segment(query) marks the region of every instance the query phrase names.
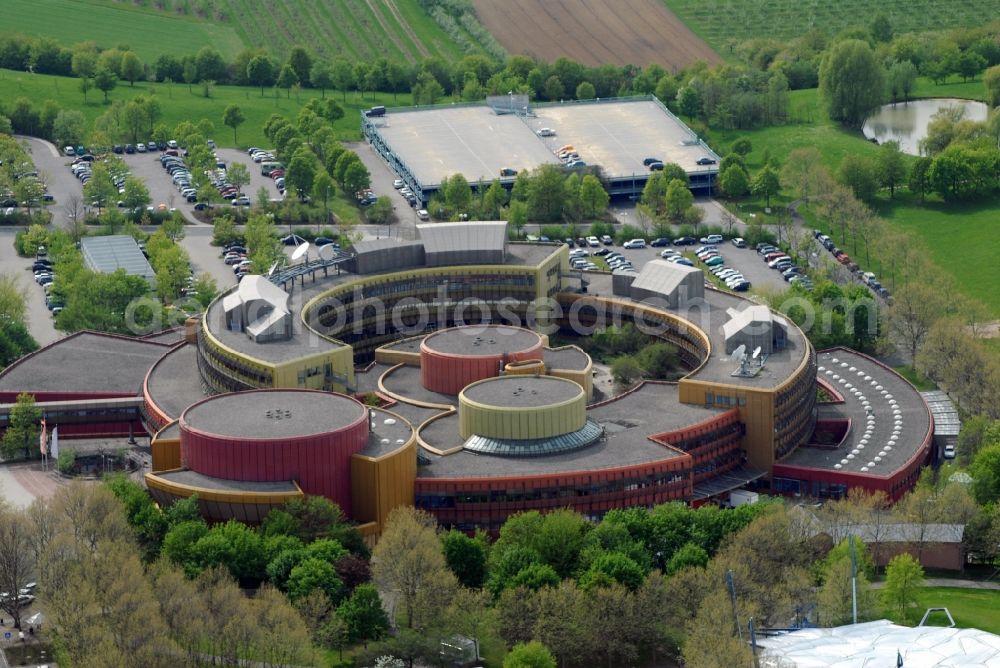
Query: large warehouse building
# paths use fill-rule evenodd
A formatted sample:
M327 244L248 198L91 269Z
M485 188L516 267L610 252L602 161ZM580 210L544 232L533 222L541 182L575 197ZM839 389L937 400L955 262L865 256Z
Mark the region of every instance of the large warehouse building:
M425 204L446 178L461 173L473 187L499 179L507 186L513 185L514 173L547 164L562 165L556 153L569 144L587 166L599 167L611 197L634 198L640 195L650 174L648 159L678 164L687 172L692 190L710 195L718 172L719 156L654 96L529 105L526 99L506 105L506 97L498 104L475 104L389 109L382 115L361 117L362 131L375 150Z
M853 487L885 491L894 499L912 487L929 453L934 423L920 394L893 370L848 349L816 352L797 326L746 299L707 287L689 270L675 275L653 261L633 280L634 294L614 294L611 276L595 276L583 294L564 245L508 243L495 222L436 227L417 242L358 244L353 271L305 276L282 291L262 277L247 277L184 329L143 340L87 333L67 337L13 364L0 375L1 416L20 390L34 393L51 426L66 424L81 434L123 434L144 429L152 436L152 470L145 476L150 490L162 503L196 494L207 518L258 521L271 508L301 494L320 494L334 500L372 533L398 504L416 504L449 526L495 530L515 511L571 507L595 519L610 509L679 500L695 503L722 501L736 488L835 498ZM582 348L549 340L586 336L598 329L633 321L652 337L675 345L685 374L678 382L647 381L624 393L594 382L594 363ZM766 356L733 355L749 343L769 347Z

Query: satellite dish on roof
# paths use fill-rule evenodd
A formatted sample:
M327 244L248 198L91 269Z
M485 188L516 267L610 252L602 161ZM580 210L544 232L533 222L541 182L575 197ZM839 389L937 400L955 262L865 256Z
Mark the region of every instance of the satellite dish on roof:
M752 354L752 358L754 359L758 359L762 351L762 347L761 346L757 346L754 350Z
M738 347L731 353L730 358L733 361L740 361L744 355L746 351L746 344L742 344Z
M309 246L309 242L304 242L296 248L293 252L291 256L291 260L293 261L297 260L302 257L308 252Z
M321 260L328 261L332 260L334 258L335 248L333 244L326 244L318 247L318 254Z
M273 276L279 264L278 262L274 262L268 271L267 275L269 277Z

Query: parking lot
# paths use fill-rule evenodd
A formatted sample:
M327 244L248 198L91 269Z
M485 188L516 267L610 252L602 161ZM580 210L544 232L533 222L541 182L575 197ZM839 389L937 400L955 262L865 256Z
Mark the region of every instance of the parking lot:
M346 148L355 151L367 168L371 176L371 188L376 196L389 195L393 204L397 220L396 226L399 238L410 239L416 239L415 225L419 222L416 215L417 207L411 207L393 186L393 182L398 176L390 169L386 163L371 147L367 142L344 143Z
M14 275L26 292L26 324L32 335L40 345L45 345L61 338L62 334L55 329L53 318L45 303L45 294L43 288L34 282L31 270L32 260L18 257L14 245L14 237L18 228L0 227L0 264L6 272Z

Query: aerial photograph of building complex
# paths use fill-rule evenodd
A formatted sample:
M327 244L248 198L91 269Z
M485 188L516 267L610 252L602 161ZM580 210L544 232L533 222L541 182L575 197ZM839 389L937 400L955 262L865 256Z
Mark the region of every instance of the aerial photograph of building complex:
M1000 294L992 267L1000 242L1000 22L996 0L816 4L693 0L369 0L196 0L14 0L0 34L0 666L132 668L225 665L360 668L1000 667Z

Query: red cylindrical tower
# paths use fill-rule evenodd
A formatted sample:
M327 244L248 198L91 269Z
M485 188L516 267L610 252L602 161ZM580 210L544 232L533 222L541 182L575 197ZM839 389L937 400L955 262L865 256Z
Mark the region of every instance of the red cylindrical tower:
M366 446L369 435L368 410L354 398L334 393L308 390L261 390L214 396L194 404L185 410L179 420L182 465L192 471L223 480L263 482L295 480L305 493L325 496L338 504L349 516L351 512L350 464L352 455Z
M474 382L499 375L502 368L508 363L543 358L543 338L533 330L503 325L474 325L446 329L429 335L421 343L421 383L427 390L455 396L465 387Z

